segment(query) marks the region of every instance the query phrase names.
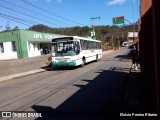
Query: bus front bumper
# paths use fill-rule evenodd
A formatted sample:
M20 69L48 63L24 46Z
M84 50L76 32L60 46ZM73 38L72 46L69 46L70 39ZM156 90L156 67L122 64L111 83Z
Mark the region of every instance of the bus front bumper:
M76 62L52 62L52 66L76 66Z

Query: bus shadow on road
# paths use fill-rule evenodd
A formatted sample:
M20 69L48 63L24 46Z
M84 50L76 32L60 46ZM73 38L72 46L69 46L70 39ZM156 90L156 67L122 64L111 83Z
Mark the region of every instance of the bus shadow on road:
M77 67L67 67L69 66L65 67L59 66L58 67L46 66L44 67L40 67L43 69L47 71L55 71L68 70L73 70L79 68Z
M43 69L47 71L55 71L68 70L72 70L76 69L81 68L80 64L79 66L59 66L53 67L50 65L46 66L40 68ZM85 63L85 66L89 65L95 62L96 61L90 61L92 62Z
M107 119L107 118L111 120L120 117L120 113L135 112L143 112L137 110L141 110L136 106L133 107L137 109L134 109L126 110L124 106L124 100L126 93L127 89L126 88L128 82L129 72L130 69L128 68L113 67L108 70L103 70L103 69L96 72L96 74L100 74L98 76L93 79L83 79L83 77L79 80L83 82L82 83L86 82L86 84L85 85L80 82L77 82L80 84L73 83L69 85L80 88L76 93L71 96L60 105L56 108L52 108L52 106L48 106L34 105L32 107L36 112L41 113L43 117L41 118L37 118L37 120L42 119L51 119L55 118L56 120L71 119L75 120L80 119L84 119L86 120L91 119L96 120L103 119Z

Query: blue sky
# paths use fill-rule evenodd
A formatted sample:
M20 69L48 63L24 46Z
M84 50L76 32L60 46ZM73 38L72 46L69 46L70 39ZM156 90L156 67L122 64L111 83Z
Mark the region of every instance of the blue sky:
M100 21L99 19L95 19L94 22L95 25L112 25L112 19L113 17L124 16L125 18L126 19L132 23L137 21L139 17L139 0L0 0L0 31L4 30L6 25L8 24L12 29L16 26L17 26L21 29L26 29L30 26L34 25L35 24L42 24L46 25L50 27L57 27L55 28L63 27L84 26L91 26L92 23L90 18L93 18L100 17ZM124 24L129 24L126 20ZM17 22L14 21L19 21Z

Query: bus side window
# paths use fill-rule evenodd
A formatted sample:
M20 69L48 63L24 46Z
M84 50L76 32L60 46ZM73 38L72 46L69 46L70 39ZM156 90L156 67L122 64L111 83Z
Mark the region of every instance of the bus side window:
M96 43L96 49L98 49L98 43Z
M94 42L92 40L91 44L91 48L94 49Z
M96 49L96 42L94 42L94 44L93 48Z
M79 42L75 42L75 52L77 56L80 52L80 47Z
M97 43L97 49L101 49L101 44L99 43Z
M85 49L84 40L80 40L81 48L81 50L84 50Z
M87 43L87 48L89 51L90 47L90 41L86 41Z
M87 46L89 50L90 48L90 41L87 41Z
M85 45L84 50L86 50L88 49L88 44L86 43L88 43L85 39L84 43L84 47Z

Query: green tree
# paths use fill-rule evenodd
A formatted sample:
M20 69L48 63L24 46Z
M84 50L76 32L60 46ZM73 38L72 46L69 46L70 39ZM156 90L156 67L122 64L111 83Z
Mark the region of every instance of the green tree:
M123 44L121 43L127 40L127 38L128 32L132 32L133 30L133 25L125 25L119 26L115 25L111 26L107 25L108 26L103 25L101 26L95 26L96 38L102 42L103 49L110 49L112 46L112 35L113 37L113 43L116 48L117 46L118 48L119 44ZM84 37L86 36L90 36L91 27L86 26L82 27L78 26L62 28L53 28L40 24L32 26L28 29L31 30L41 32L47 32L55 34L59 34L73 36L80 36ZM135 31L139 30L138 29L138 26L136 22L134 25L135 27Z

